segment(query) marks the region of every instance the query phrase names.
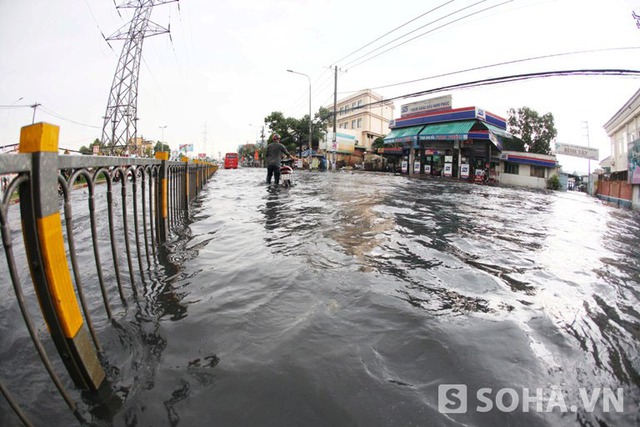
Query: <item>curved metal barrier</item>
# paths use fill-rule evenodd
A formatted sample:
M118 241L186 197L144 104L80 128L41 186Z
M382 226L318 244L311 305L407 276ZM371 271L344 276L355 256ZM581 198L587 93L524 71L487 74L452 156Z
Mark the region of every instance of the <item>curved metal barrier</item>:
M2 197L0 207L0 225L7 264L7 270L26 329L43 365L62 398L80 421L84 421L45 349L48 343L43 343L37 327L38 322L45 322L51 340L69 377L77 389L92 393L102 393L106 387L105 374L100 359L102 349L94 327L95 301L92 310L85 297L83 278L87 276L87 269L94 270L105 316L110 321L113 315L113 304L121 304L125 310L130 296L137 298L136 285L151 278L158 249L174 231L184 225L190 205L218 168L214 164L183 159L179 162L169 161L168 153L156 153L156 159L58 155L58 126L39 122L21 130L19 154L0 154L0 177L2 181ZM2 382L3 369L0 364L0 391L22 424L31 425L18 400ZM25 294L24 282L31 282L40 311L35 310ZM84 225L91 237L82 241L82 252L77 249L75 234ZM23 255L16 255L16 246L22 247Z

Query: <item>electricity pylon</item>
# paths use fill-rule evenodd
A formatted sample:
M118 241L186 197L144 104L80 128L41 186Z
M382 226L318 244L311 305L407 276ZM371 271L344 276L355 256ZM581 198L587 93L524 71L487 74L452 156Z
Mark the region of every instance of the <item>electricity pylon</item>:
M125 40L121 53L112 84L103 124L102 137L103 146L110 150L110 155L128 153L130 144L135 144L134 140L137 136L137 110L138 86L140 63L144 38L169 32L169 30L149 20L153 6L174 2L179 0L128 0L117 6L118 9L132 8L136 10L130 24L122 27L105 40Z

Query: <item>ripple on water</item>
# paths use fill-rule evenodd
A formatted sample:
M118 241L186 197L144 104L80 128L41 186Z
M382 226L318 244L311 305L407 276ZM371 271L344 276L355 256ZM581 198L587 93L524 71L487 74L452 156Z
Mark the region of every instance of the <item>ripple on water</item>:
M613 209L581 195L462 184L444 180L419 180L385 174L296 172L297 186L285 191L265 186L265 169L219 170L193 207L187 228L174 236L165 247L143 296L100 328L110 380L123 402L112 423L127 425L221 424L226 425L510 425L637 425L640 378L639 340L640 336L640 220L637 213ZM564 389L567 405L580 405L579 389L622 388L625 394L624 413L605 413L600 404L592 414L580 408L577 414L496 411L444 416L437 411L439 384L465 384L471 392L484 388L544 389L546 398L553 386ZM18 348L24 337L16 334L7 348ZM3 363L16 364L5 350Z

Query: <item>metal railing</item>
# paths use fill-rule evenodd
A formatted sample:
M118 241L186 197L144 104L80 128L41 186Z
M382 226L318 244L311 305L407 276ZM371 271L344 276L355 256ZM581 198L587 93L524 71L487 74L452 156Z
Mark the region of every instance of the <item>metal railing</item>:
M154 279L158 250L174 231L184 226L189 216L189 206L216 171L217 165L183 159L179 162L168 161L168 153L156 153L156 159L58 155L58 127L43 122L22 128L19 153L0 155L0 176L3 190L0 208L0 224L8 274L18 307L32 343L58 392L78 419L83 421L71 396L54 365L63 365L76 388L85 392L101 394L108 388L101 359L102 349L94 323L96 317L112 320L114 303L125 311L130 298L138 298L137 285ZM4 363L0 363L0 390L19 420L26 425L31 425L28 416L2 380ZM85 294L87 282L96 290L101 301L87 301ZM61 360L50 359L46 347L56 349ZM48 335L38 334L38 324L46 324Z

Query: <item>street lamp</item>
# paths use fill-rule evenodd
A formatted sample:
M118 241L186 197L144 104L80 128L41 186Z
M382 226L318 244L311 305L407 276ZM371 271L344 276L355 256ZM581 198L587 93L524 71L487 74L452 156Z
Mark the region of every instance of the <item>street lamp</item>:
M288 72L305 76L309 82L309 169L311 169L312 146L312 115L311 92L311 81L310 77L306 74L288 69Z
M159 126L160 129L162 129L162 141L161 141L164 145L164 129L167 128L167 125L162 125L164 126Z

